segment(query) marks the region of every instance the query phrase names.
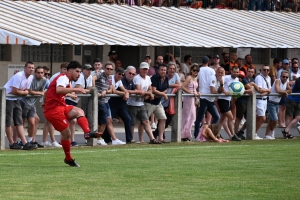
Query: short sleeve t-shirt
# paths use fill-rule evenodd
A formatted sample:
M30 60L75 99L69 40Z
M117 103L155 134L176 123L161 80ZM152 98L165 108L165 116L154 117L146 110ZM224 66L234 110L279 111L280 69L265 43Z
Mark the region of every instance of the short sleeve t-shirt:
M168 89L169 85L169 82L167 77L165 76L163 83L161 77L157 74L156 74L151 77L152 87L155 87L157 91L162 92ZM161 102L162 98L156 98L156 97L152 100L145 100L145 102L150 103L154 105L158 105Z
M86 88L92 87L92 78L91 74L86 80L83 73L81 73L80 76L77 81L72 81L72 88L75 88L77 84L78 85L81 85L83 89L88 89ZM80 99L81 98L73 99L69 97L66 97L66 99L67 99L74 102L78 103Z
M58 72L53 75L52 76L50 79L50 82L52 82L57 76L61 74L61 72Z
M219 87L220 87L220 83L217 79L215 75L212 75L210 78L210 87L214 87L217 92ZM213 102L213 101L217 100L218 97L207 97L206 99L211 102Z
M201 67L199 72L197 76L198 81L199 85L199 90L201 94L211 94L210 89L210 85L211 79L210 81L211 76L215 75L216 74L214 69L204 66L206 67ZM206 97L202 96L199 98L209 100L211 100L211 97Z
M184 62L181 66L181 72L185 74L186 76L189 72L189 68Z
M248 84L252 82L256 82L255 81L252 76L249 80L246 76L246 78L242 79L242 84L243 82L244 87ZM237 98L236 102L240 101L241 102L247 102L247 101L249 97L245 96L240 96L242 97Z
M292 93L300 93L300 78L297 78L294 85L292 87ZM298 96L293 96L289 95L288 98L289 99L290 99L296 102L300 103L300 96L296 95Z
M97 80L95 82L96 87L98 91L98 93L102 93L102 91L107 90L108 90L110 86L112 81L111 76L108 77L104 74L106 73L98 73L95 75L97 78ZM100 97L98 100L99 103L103 104L108 102L109 98L110 97Z
M65 88L70 88L70 82L68 77L64 74L59 74L50 84L50 85L47 91L46 99L45 103L44 112L46 112L50 110L56 110L54 109L58 106L66 106L65 99L65 94L58 94L56 91L56 87L61 86Z
M230 75L226 75L222 77L224 85L223 84L224 91L228 92L229 90L229 85L234 82L239 82L239 79L237 78L232 78L232 76ZM217 98L226 100L231 101L232 97L233 96L220 96Z
M146 93L148 91L149 85L150 87L152 83L150 78L151 77L147 76L144 78L142 78L139 74L135 76L133 80L134 85L139 85L142 91L143 89ZM133 106L143 106L144 104L144 97L142 96L133 96L128 99L127 104Z
M34 76L33 77L29 90L35 91L39 91L41 92L45 90L45 86L46 86L47 79L43 77L43 78L39 80ZM26 104L29 105L33 105L35 104L38 97L30 98L26 98L22 97L20 100Z
M17 73L13 76L11 78L4 86L4 87L6 90L6 94L11 94L13 86L14 87L18 89L23 90L29 89L33 78L33 75L30 75L27 79L24 71L22 71ZM15 97L8 97L5 99L10 100L16 100L19 98Z
M265 89L270 89L271 87L271 80L269 76L265 77L264 78L261 74L259 75L255 78L255 82L258 86L259 87Z

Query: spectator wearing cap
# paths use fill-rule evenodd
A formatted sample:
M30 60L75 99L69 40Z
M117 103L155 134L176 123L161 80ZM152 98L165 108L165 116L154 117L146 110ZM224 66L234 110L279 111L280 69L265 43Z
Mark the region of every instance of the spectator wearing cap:
M155 74L156 74L156 72L154 68L155 67L151 67L151 61L152 63L151 57L148 53L144 58L144 62L148 63L149 64L149 68L148 73L147 75L151 77L152 76Z
M215 72L219 66L220 68L219 62L220 64L220 60L219 55L214 55L213 57L213 61L211 66L210 66Z
M115 145L126 144L120 140L116 138L113 127L112 123L112 119L110 107L108 103L109 97L106 97L106 94L109 94L113 92L112 80L110 75L112 74L113 69L113 65L110 61L104 65L104 69L105 71L101 73L101 72L92 77L94 87L95 85L98 91L98 98L99 96L98 103L98 132L104 133L106 126L107 128L112 140L112 145ZM97 142L98 144L103 145L107 145L104 140L100 137Z
M277 78L278 71L281 69L282 65L282 61L278 58L274 58L273 63L273 65L270 69L269 75L271 79L271 83L272 85Z
M155 61L155 66L152 67L154 68L156 73L157 73L158 69L158 65L163 63L163 56L161 55L157 55Z
M195 138L197 138L199 132L200 126L200 124L202 121L207 110L212 115L213 121L212 119L212 124L216 124L219 122L220 116L217 109L214 101L216 97L209 97L201 96L200 99L200 106L198 110L198 112L195 123L195 127L194 134ZM210 84L211 82L211 76L215 76L216 72L210 67L208 67L208 64L209 58L205 56L202 59L202 66L197 76L199 87L199 92L202 94L211 94Z
M110 50L108 54L109 58L109 61L115 64L115 62L117 59L118 54L115 50L111 50L111 52Z
M188 75L190 70L189 70L192 63L192 56L190 55L185 55L184 58L184 62L181 66L181 72L186 76Z
M161 144L161 142L157 141L153 136L148 117L147 111L144 104L144 100L150 99L151 100L155 99L152 93L152 88L151 84L152 84L150 77L148 76L147 75L149 68L149 64L143 61L140 65L140 73L134 77L133 82L136 88L137 92L140 96L132 96L128 99L127 104L127 109L132 120L132 125L136 124L138 119L140 121L138 131L139 129L139 142L142 143L144 142L142 135L143 134L143 130L145 130L150 140L150 144Z
M256 68L257 67L253 64L252 63L252 56L249 54L248 53L245 57L245 63L243 67L245 72L246 70L247 72L248 67L251 66L252 66L252 69L253 67L255 71L253 79L254 78L256 77L256 71L257 73Z
M229 60L230 62L229 55L229 54L225 52L222 53L223 61L223 63L219 66L222 66L224 68L226 76L227 75L228 75L230 70L230 66L229 62L230 64Z
M101 62L100 58L96 58L93 62L94 71L92 71L91 75L93 76L98 73L103 72L104 72L102 69L102 60Z
M117 68L116 71L115 75L111 76L113 89L113 93L116 94L120 95L120 97L116 97L110 98L108 102L111 110L111 115L113 118L117 114L122 120L124 124L126 140L126 143L131 143L132 139L131 124L131 118L127 110L127 106L126 103L129 97L129 93L125 87L124 88L122 80L125 76L125 70L122 68ZM108 131L107 127L102 137L105 141L107 143L108 143L112 142Z
M153 100L148 99L144 102L146 110L148 111L149 118L152 113L158 121L158 140L163 143L167 142L163 139L163 135L165 128L166 120L167 118L163 107L161 103L161 99L168 100L166 93L167 92L169 87L168 78L166 75L167 67L168 66L164 64L160 64L159 67L158 73L152 76L151 79L152 85L151 83L152 88L152 92L155 96Z
M72 81L71 86L72 84L72 88L84 88L86 93L90 93L90 89L92 88L92 77L91 73L93 68L90 64L86 64L82 66L82 71L80 74L80 76L77 81ZM77 106L79 101L80 100L75 93L71 93L66 95L66 99L65 101L67 105L70 105ZM71 141L71 146L78 146L77 142L75 140L75 136L74 138L75 132L75 126L78 120L74 119L70 121Z
M282 128L286 127L285 122L286 103L286 96L282 96L279 103L278 120L279 127ZM289 61L288 59L284 59L282 62L282 68L278 71L277 75L277 79L281 80L281 75L282 71L287 71L289 75L290 74L289 67ZM288 77L287 81L288 83L290 79Z

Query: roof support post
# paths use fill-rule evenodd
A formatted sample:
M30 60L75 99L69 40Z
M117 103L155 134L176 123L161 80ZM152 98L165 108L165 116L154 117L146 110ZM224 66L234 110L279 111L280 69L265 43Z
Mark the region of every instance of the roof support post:
M87 110L86 115L89 123L89 127L91 131L97 131L98 129L98 92L97 88L93 87L90 91L91 97L88 97L87 108ZM92 138L91 138L87 140L87 146L95 146L97 143L96 139Z
M1 96L0 103L1 112L0 117L0 150L5 150L5 126L6 110L6 89L4 88L0 88L0 98Z

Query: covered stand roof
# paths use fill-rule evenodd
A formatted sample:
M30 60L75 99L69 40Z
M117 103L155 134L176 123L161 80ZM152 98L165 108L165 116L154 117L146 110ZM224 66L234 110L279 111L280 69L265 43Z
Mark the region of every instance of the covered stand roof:
M38 45L42 43L55 44L90 45L157 46L171 46L204 47L208 48L215 47L230 47L234 48L241 47L266 48L300 48L300 13L272 12L234 10L220 9L203 9L155 7L144 7L122 5L94 4L61 3L40 1L36 2L28 1L0 1L0 44L19 44Z

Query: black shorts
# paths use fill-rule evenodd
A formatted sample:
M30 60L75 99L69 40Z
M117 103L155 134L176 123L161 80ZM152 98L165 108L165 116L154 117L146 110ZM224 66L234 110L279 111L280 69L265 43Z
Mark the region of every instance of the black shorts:
M77 105L79 104L75 102L68 99L65 99L65 103L68 105L78 106Z
M231 111L231 101L226 100L222 99L218 99L218 105L220 109L220 113L225 113L229 111Z
M245 102L237 100L235 103L237 109L236 110L236 118L239 119L243 119L243 116L246 120L247 110L247 102Z

